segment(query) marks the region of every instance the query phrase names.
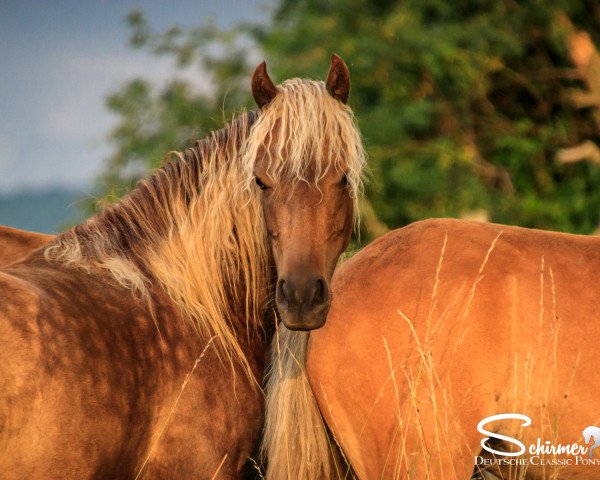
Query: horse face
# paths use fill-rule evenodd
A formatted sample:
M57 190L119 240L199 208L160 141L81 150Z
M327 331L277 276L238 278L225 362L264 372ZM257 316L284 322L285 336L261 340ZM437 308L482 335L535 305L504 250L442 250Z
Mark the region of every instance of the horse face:
M304 124L299 126L300 132L283 123L281 116L271 124L267 143L257 151L253 171L257 186L260 190L265 223L278 276L276 287L276 303L284 325L291 330L312 330L324 325L331 301L330 281L340 255L348 246L353 226L354 200L347 176L348 166L338 148L341 141L346 146L352 143L342 140L343 126L330 120L326 127L318 111L323 108L344 113L348 125L350 117L346 106L350 87L348 68L337 55L333 55L322 98L308 110L310 114L300 119ZM252 91L255 101L261 110L281 108L283 101L274 102L280 91L269 78L264 61L255 71L252 81ZM290 147L289 137L303 138L304 145ZM301 130L307 125L314 127L311 135L302 135ZM300 103L311 102L303 97ZM315 136L314 129L322 129ZM333 150L339 154L333 158Z
M331 171L316 185L305 182L293 183L289 181L272 188L258 165L257 180L262 188L262 200L265 222L278 275L276 290L276 302L279 312L286 327L293 330L309 330L319 328L324 324L331 303L330 282L340 254L348 247L353 225L353 202L344 172Z

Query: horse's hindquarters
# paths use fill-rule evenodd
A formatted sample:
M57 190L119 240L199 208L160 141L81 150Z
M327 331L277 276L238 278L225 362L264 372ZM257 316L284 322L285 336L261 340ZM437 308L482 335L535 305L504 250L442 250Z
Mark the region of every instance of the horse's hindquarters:
M488 416L511 411L529 415L533 425L521 428L506 424L495 424L496 432L515 436L528 446L540 439L563 444L582 442L581 430L596 421L597 402L591 392L600 390L600 380L595 372L594 341L600 333L596 310L595 274L600 268L600 243L593 239L463 222L429 221L390 234L359 253L336 275L332 308L325 328L312 333L307 363L310 382L325 419L361 478L468 478L481 448L477 423ZM592 467L554 468L531 464L527 471L530 477L558 470L560 479L572 474L592 478Z

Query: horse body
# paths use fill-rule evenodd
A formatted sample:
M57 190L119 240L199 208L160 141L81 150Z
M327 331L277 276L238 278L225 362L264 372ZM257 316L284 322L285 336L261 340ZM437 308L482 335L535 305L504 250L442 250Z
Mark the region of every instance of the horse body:
M218 471L220 478L237 478L256 441L261 417L261 393L238 368L235 389L231 382L232 370L219 360L210 345L195 369L195 363L208 341L192 334L177 311L166 298L156 299L154 319L143 303L99 273L93 276L48 263L40 254L35 255L2 271L0 282L4 300L0 305L0 390L4 393L0 409L1 428L0 443L0 469L3 478L64 478L67 473L72 478L135 478L148 457L143 473L151 478L209 478ZM250 361L256 376L261 374L266 341L257 335L245 349L254 353ZM241 320L236 334L245 339Z
M39 233L26 231L0 225L0 267L11 263L30 253L30 252L47 244L54 236Z
M514 412L530 415L533 425L524 428L520 422L498 422L487 426L495 432L519 439L528 447L539 439L557 444L582 443L581 427L597 421L598 401L594 392L600 391L595 344L600 333L596 279L600 266L600 239L502 226L449 220L432 220L418 223L386 235L357 254L336 272L333 285L334 301L325 327L310 334L307 361L308 377L322 415L359 478L470 478L483 435L477 431L478 421L497 413ZM526 478L540 478L553 472L561 478L597 478L598 466L528 466ZM505 441L501 450L516 450L515 445Z

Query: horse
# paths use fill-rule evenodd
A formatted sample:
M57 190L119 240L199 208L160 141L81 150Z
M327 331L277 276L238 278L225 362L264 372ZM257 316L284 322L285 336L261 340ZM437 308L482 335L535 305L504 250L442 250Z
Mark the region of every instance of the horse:
M416 223L382 236L338 268L332 281L333 302L325 326L308 334L280 328L267 395L267 416L264 448L268 458L281 468L268 478L315 478L344 478L352 473L359 479L466 479L487 469L501 478L598 478L600 466L589 461L581 437L582 427L598 422L600 379L597 369L596 342L599 337L597 272L600 268L600 238L457 220L433 219ZM352 470L332 461L331 450L322 447L329 442L338 444ZM303 436L302 455L296 454L299 431Z
M365 158L354 116L346 103L350 86L348 69L341 59L333 54L326 82L292 78L277 87L270 78L264 62L255 69L250 87L259 109L241 113L229 124L182 152L174 152L170 161L140 183L127 197L48 242L47 246L0 270L0 470L4 479L241 478L262 426L264 401L261 383L266 351L272 335L275 302L280 304L279 315L294 329L321 323L329 308L331 272L350 239Z
M0 225L0 267L7 265L30 253L30 252L47 244L54 236L40 233L26 231Z

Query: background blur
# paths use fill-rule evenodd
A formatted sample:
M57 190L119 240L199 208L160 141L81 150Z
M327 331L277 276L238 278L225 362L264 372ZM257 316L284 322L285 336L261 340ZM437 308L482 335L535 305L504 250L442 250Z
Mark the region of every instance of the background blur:
M594 233L600 222L600 53L600 4L594 0L452 0L355 0L228 2L144 2L142 10L129 2L4 2L0 7L0 40L4 46L0 62L0 223L50 232L93 212L99 198L115 202L145 173L161 164L167 150L184 148L244 107L250 107L249 82L252 69L265 57L275 81L297 76L324 78L332 50L340 54L350 66L352 81L351 99L369 154L372 177L368 187L363 226L366 239L424 217L451 216L578 233Z

